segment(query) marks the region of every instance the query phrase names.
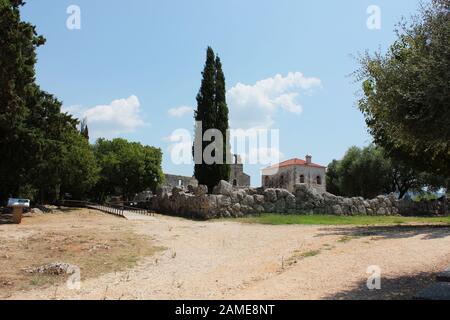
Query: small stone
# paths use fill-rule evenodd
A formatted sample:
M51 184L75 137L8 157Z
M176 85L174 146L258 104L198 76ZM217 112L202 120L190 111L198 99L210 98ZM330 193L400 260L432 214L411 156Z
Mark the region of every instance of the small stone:
M34 268L30 268L23 270L27 273L36 274L36 273L40 274L55 275L69 274L73 273L76 269L76 267L70 264L66 263L65 263L55 262L57 263L53 263L41 266Z

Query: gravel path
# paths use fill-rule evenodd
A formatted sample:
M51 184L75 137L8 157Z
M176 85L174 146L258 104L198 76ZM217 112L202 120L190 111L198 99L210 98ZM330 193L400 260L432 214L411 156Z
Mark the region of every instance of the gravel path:
M435 273L440 271L450 264L450 228L424 226L359 228L355 227L275 226L242 224L230 221L196 222L163 216L145 217L131 221L119 220L113 223L115 228L122 223L131 225L136 233L149 236L156 240L154 244L168 249L142 261L134 269L124 272L106 274L98 278L83 281L81 290L69 290L63 285L42 290L15 293L10 299L259 299L400 299L409 298L432 281ZM382 273L382 290L369 291L366 286L368 266L379 265ZM99 214L96 220L100 223L109 223L110 219ZM14 226L0 226L0 235L4 235Z

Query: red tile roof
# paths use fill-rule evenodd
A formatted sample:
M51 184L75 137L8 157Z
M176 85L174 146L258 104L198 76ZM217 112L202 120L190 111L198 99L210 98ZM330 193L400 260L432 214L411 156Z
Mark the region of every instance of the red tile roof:
M285 167L297 165L313 167L320 168L326 168L326 167L313 163L307 164L305 160L294 158L295 159L288 160L272 166L264 169L272 169Z

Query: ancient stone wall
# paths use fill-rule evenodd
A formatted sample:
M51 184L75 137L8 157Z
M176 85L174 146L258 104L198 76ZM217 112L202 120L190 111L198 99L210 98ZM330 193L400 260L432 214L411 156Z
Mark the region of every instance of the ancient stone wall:
M425 200L419 201L407 200L399 202L399 209L401 214L406 216L431 215L437 215L435 216L444 215L450 215L450 199L443 197L439 198L441 199L431 200Z
M406 215L419 214L449 214L448 200L424 207L424 204L418 206L414 203L399 201L395 195L382 196L369 200L361 198L345 198L326 193L320 193L315 189L302 184L296 185L293 193L283 189L246 188L237 189L225 181L221 181L219 185L215 188L213 194L209 195L205 186L182 188L178 187L170 188L160 188L157 193L150 201L150 208L160 213L200 219L208 219L226 217L242 217L248 215L257 215L263 213L294 214L319 214L342 215L395 215L402 214Z

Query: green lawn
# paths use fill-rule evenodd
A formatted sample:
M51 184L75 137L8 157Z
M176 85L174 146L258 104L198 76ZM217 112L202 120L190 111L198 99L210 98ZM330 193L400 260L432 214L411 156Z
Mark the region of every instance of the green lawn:
M450 217L416 217L386 216L343 216L321 215L285 215L265 214L258 217L239 218L238 221L245 223L250 223L274 225L363 225L397 225L413 223L428 224L450 224Z

